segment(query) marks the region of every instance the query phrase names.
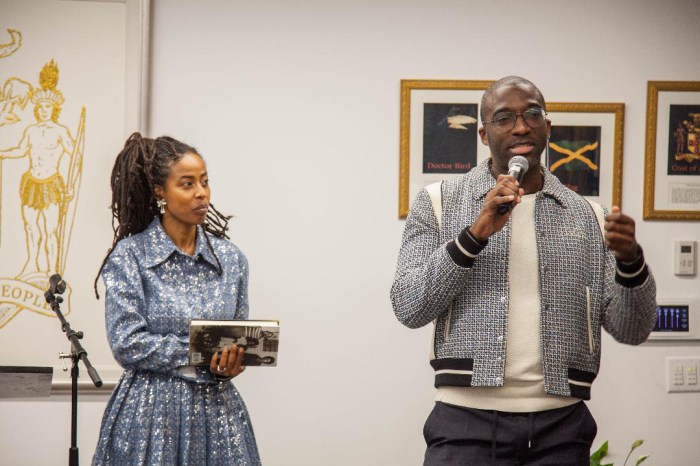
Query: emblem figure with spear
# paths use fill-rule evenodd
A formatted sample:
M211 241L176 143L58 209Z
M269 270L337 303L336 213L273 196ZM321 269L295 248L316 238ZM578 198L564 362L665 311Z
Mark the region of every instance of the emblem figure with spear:
M69 129L57 121L65 97L56 87L58 80L58 67L52 59L42 68L39 78L41 90L35 89L31 98L37 123L26 127L18 146L0 150L0 162L4 158L29 158L29 168L22 176L20 187L21 210L26 238L27 260L16 278L29 282L36 283L56 272L63 273L67 245L75 211L75 198L81 177L84 142L85 112L83 107L76 139L72 138ZM60 170L65 155L69 156L66 181Z

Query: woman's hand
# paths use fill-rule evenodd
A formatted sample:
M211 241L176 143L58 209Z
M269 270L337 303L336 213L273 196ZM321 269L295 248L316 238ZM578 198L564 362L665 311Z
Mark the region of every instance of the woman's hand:
M218 352L213 355L210 364L210 372L219 378L229 379L238 375L246 369L242 364L245 351L243 347L240 347L234 344L229 348L224 348L221 353Z

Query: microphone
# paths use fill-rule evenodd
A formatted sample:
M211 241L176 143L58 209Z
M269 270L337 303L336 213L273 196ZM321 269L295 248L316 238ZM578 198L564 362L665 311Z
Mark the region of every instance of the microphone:
M524 175L529 168L529 164L526 158L522 156L515 156L509 161L508 166L509 169L508 174L514 177L519 184L522 180ZM513 206L513 202L508 203L504 203L497 206L497 213L502 215L510 211Z
M66 283L59 274L53 274L49 279L49 291L53 294L62 294L66 289Z

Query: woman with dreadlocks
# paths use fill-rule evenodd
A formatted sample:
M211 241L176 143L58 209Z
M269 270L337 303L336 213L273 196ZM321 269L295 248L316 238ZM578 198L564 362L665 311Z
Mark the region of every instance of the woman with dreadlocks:
M193 318L222 319L246 319L248 315L248 263L243 253L226 238L227 218L211 206L209 179L203 159L195 149L169 137L148 139L135 132L128 140L116 160L111 176L114 241L100 269L106 288L106 326L109 342L116 360L125 370L107 405L92 465L134 465L157 464L180 465L260 465L260 460L248 412L231 379L241 373L244 350L235 346L215 354L208 368L188 366L188 321Z

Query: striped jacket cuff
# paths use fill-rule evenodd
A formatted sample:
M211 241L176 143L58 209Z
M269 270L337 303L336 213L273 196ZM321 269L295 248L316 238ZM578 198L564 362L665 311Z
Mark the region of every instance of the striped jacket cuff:
M616 272L615 281L619 284L628 288L632 288L643 284L646 280L649 274L641 246L639 246L639 254L637 258L631 262L624 262L616 258Z
M584 400L590 400L591 396L591 386L597 375L595 373L573 368L568 368L568 382L571 396L583 399Z
M456 239L449 242L446 244L447 251L454 263L462 267L468 268L472 267L475 258L486 246L488 244L488 240L482 242L474 238L467 228L463 229Z
M449 386L470 387L472 382L474 362L472 358L440 358L429 361L435 372L435 389L444 386Z

